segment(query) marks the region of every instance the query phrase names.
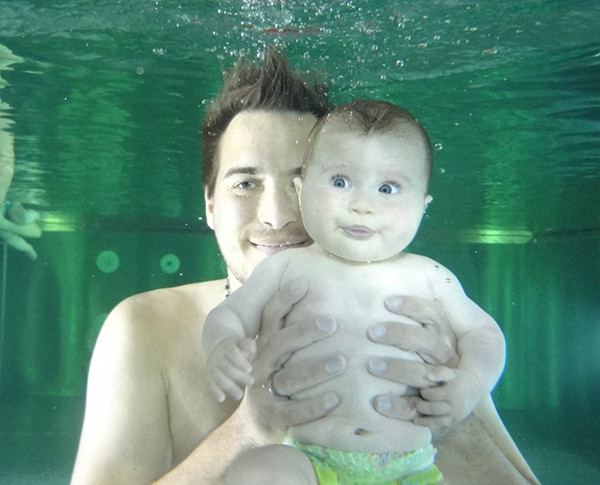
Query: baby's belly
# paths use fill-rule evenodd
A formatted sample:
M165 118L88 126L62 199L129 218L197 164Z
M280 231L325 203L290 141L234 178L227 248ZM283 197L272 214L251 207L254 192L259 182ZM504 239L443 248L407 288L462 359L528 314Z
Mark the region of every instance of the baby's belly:
M288 436L301 443L310 443L335 449L368 453L393 452L406 452L422 448L431 442L431 433L428 428L417 426L410 422L394 420L382 417L380 421L370 420L360 420L353 421L348 417L337 415L332 415L317 421L290 429Z
M405 352L393 347L375 344L368 339L366 335L349 335L339 328L334 337L318 342L295 354L291 359L300 361L341 351L348 363L347 369L341 376L294 396L295 398L302 399L332 391L340 395L340 404L326 417L308 424L290 428L288 436L302 443L314 443L325 447L364 452L394 452L410 451L424 446L432 440L429 428L418 426L410 421L403 421L384 417L374 410L372 401L375 396L381 394L404 395L416 395L416 390L397 383L372 376L367 370L368 358L375 356L390 356L416 360L420 360L416 354Z

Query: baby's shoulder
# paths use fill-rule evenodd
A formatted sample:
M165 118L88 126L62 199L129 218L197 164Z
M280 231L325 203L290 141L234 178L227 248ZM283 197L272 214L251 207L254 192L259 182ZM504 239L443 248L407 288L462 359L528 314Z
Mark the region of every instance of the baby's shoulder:
M425 273L430 279L435 280L441 278L446 278L453 275L451 271L439 262L427 256L410 253L404 253L402 258L398 258L398 264L402 266L407 270L419 271Z
M304 248L290 248L271 255L259 263L251 275L251 279L273 278L279 281L287 274L301 272L302 269L312 268L313 266L311 262L313 259L308 247Z
M405 252L401 254L400 258L397 258L396 263L400 265L410 265L419 266L425 269L431 268L436 269L436 267L442 267L442 265L434 260L426 256L418 254Z

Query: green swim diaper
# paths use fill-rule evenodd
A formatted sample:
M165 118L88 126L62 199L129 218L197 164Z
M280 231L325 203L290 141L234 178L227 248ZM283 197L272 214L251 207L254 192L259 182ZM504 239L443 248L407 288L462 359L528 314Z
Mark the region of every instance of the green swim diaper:
M287 443L301 450L311 461L321 485L369 485L373 484L386 485L432 485L441 483L443 477L440 471L434 464L434 460L437 450L430 444L418 450L402 453L389 452L383 453L366 453L338 450L315 445L304 445L292 440Z

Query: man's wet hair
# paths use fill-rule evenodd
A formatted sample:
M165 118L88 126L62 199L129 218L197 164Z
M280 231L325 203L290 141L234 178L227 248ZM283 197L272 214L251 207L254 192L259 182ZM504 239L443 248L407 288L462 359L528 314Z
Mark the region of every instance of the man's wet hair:
M317 81L310 83L304 80L300 72L293 71L283 51L273 48L266 48L262 65L240 57L233 68L224 74L223 87L207 110L201 129L203 164L202 181L209 197L213 195L218 168L218 151L220 139L234 117L241 112L248 110L262 110L287 111L302 113L309 113L319 118L333 108L328 98L329 84Z

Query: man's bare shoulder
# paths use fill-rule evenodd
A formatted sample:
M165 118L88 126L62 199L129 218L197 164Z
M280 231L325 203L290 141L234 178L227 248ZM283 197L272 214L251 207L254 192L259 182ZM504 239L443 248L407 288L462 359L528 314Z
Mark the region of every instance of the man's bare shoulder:
M118 304L108 316L103 329L103 333L142 333L147 337L154 336L158 339L168 335L170 341L176 333L186 333L202 328L207 313L224 298L224 280L214 280L169 288L163 288L134 295L127 298Z

